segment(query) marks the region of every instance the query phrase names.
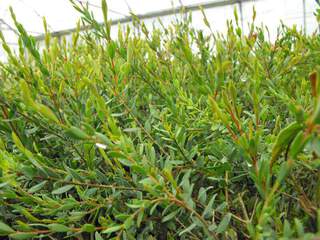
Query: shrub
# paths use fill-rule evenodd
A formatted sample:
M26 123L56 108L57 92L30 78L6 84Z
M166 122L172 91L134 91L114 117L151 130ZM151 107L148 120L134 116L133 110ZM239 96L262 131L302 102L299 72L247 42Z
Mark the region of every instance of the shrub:
M227 22L228 30L225 35L213 33L207 35L192 27L191 15L184 21L176 20L171 26L149 29L135 17L133 26L141 31L119 28L118 39L111 39L106 3L102 0L105 25L99 25L86 7L73 3L75 8L82 13L82 21L93 29L84 33L74 32L71 43L52 38L46 30L44 49L40 51L35 41L11 13L20 35L18 53L14 53L1 35L3 46L8 56L8 63L1 63L0 100L1 113L0 132L0 157L1 167L0 190L0 235L15 239L171 239L269 239L314 238L320 230L320 137L319 34L307 36L296 29L280 25L276 41L269 41L266 27L255 27L255 13L247 35L239 26L236 12L235 20ZM210 26L204 15L204 20L209 30Z

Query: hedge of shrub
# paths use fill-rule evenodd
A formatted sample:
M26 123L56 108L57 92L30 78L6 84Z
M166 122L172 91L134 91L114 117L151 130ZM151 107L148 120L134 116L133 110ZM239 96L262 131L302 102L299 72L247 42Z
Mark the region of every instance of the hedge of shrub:
M210 35L192 27L192 17L174 21L168 28L160 22L160 26L151 30L135 17L131 28L119 28L117 40L110 37L111 23L108 19L106 2L102 1L105 23L100 25L86 7L72 2L77 11L81 12L83 23L92 27L89 31L80 33L80 23L70 42L53 38L47 30L45 21L45 47L40 50L34 38L29 35L10 10L20 36L18 52L11 51L1 33L0 37L9 61L0 65L0 233L1 239L238 239L317 239L320 233L320 88L319 80L320 40L318 32L307 36L295 27L290 28L280 24L276 40L271 42L266 26L255 26L255 11L247 34L240 28L236 11L234 19L227 22L228 29L225 35L213 32L207 18L202 15Z

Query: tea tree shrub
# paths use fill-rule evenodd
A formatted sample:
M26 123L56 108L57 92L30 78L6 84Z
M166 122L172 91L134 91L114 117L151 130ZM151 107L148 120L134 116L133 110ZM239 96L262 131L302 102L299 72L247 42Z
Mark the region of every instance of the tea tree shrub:
M106 2L102 1L105 24L98 24L86 7L73 3L76 10L82 13L82 21L93 29L83 34L75 32L70 45L45 34L45 48L40 51L34 39L28 35L11 10L19 35L19 53L11 51L1 33L2 44L8 55L8 63L1 63L0 74L0 236L4 239L245 239L315 239L320 233L320 138L320 86L319 81L320 39L317 33L308 37L293 27L279 26L277 40L270 42L267 28L254 26L255 12L249 34L244 34L238 23L237 13L234 20L228 22L228 32L224 35L213 33L207 35L191 26L192 17L152 31L134 17L134 25L140 32L119 28L118 39L111 39ZM204 20L209 30L210 26L204 15Z

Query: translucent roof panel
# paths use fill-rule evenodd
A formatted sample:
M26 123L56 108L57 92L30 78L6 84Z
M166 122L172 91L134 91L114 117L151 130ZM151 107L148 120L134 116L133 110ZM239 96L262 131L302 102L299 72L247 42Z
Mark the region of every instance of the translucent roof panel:
M170 8L179 6L181 5L179 0L157 0L159 1L151 0L124 0L132 12L136 14L145 14L151 12L158 11L166 9L170 9ZM198 0L197 3L202 2Z
M45 17L48 24L49 31L54 32L70 29L75 27L77 22L80 18L80 14L75 10L69 0L0 0L0 29L3 33L9 44L14 48L17 43L17 36L14 31L15 27L10 14L9 7L11 6L13 9L19 22L22 23L29 34L36 36L40 35L44 33L43 22L42 18ZM107 0L109 9L109 18L113 20L119 19L130 15L130 11L125 1L126 0ZM101 8L101 0L73 0L78 4L89 4L90 11L92 11L98 21L102 21L103 18ZM0 59L3 59L4 52L0 47Z
M313 14L318 5L315 0L241 0L237 1L233 0L107 0L109 11L109 18L114 21L130 16L131 12L138 15L148 15L144 20L149 27L156 23L159 16L167 25L173 18L172 11L165 11L165 14L158 14L164 10L171 10L174 8L182 6L211 5L204 10L214 30L224 33L227 19L233 18L233 9L236 7L242 13L243 27L248 30L248 24L252 19L252 10L254 5L257 12L257 24L262 23L268 27L273 37L281 21L290 26L295 25L309 34L316 30L318 25ZM10 15L9 6L12 6L19 22L23 24L29 34L36 36L42 35L44 31L43 28L42 19L45 15L50 32L56 32L74 28L80 16L74 8L69 0L0 0L0 30L2 30L9 44L14 48L17 46L17 36L15 33L15 28ZM88 3L90 9L95 16L97 20L102 22L103 18L101 8L101 0L72 0L79 4L84 4ZM202 14L198 9L193 8L193 23L194 27L205 30ZM3 59L3 51L0 47L0 59ZM112 29L112 34L116 35L116 26ZM213 7L217 2L217 6Z
M11 5L18 19L25 27L29 32L35 34L43 32L42 19L45 16L49 26L49 30L54 31L62 30L74 27L80 15L74 9L70 1L66 0L0 0L0 15L3 20L12 25L12 21L8 10ZM110 9L109 14L109 18L114 19L118 19L124 16L129 16L129 11L125 3L121 0L112 0L107 2ZM98 19L102 20L101 7L101 1L97 0L89 0L89 6L90 9ZM88 1L82 0L75 0L76 3L83 4L87 3Z

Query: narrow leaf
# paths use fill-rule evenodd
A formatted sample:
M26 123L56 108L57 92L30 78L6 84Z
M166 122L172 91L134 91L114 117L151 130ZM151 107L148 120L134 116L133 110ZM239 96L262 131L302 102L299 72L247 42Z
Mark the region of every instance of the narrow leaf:
M72 185L68 185L61 187L52 191L52 194L57 194L55 195L62 194L69 191L70 190L75 186Z

